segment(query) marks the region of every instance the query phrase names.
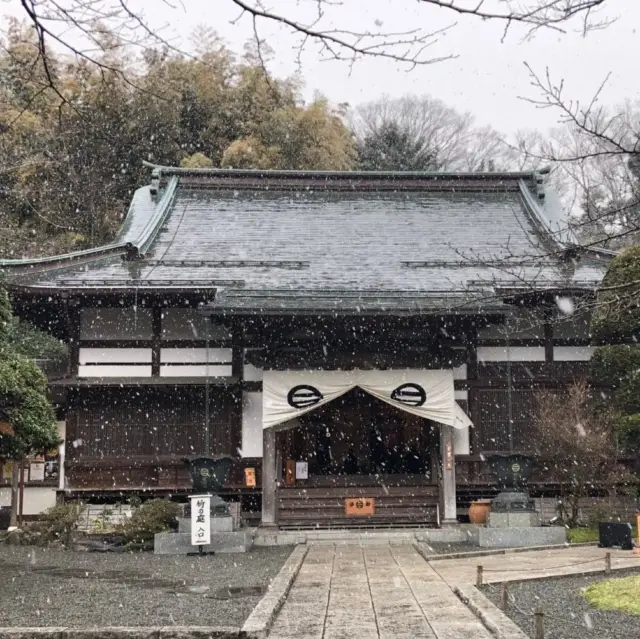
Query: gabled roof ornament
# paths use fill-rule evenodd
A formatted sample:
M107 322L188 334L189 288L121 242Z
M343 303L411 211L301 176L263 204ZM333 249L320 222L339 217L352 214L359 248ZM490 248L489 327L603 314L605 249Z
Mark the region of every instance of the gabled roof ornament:
M161 176L161 168L154 168L152 172L150 191L152 198L156 201L158 192Z

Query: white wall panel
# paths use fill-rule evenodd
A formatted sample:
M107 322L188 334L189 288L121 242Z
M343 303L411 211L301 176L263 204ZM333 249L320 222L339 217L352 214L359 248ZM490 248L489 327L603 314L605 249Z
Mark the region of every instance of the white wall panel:
M468 391L466 390L455 390L454 392L454 396L455 400L468 400Z
M243 392L243 399L242 430L242 457L263 457L263 434L262 405L263 401L262 392Z
M232 368L230 364L209 364L209 367L205 364L186 365L172 364L162 364L160 370L160 377L205 377L208 375L210 377L231 376L232 372Z
M509 357L512 362L520 362L545 361L545 351L544 347L510 347L510 349L501 346L497 347L488 347L484 346L477 349L477 358L480 362L503 361L508 361Z
M38 515L51 508L56 505L56 489L51 487L31 487L25 486L24 490L23 515ZM10 506L11 502L11 488L0 488L0 506Z
M454 435L454 455L470 455L470 442L469 427L458 429L453 429Z
M258 368L251 364L246 364L245 362L244 366L243 379L246 381L262 381L263 377L263 370Z
M81 309L80 338L84 340L118 340L151 339L152 335L152 313L150 309L142 308L136 309L130 307L126 308L89 308Z
M567 346L556 346L554 349L554 361L587 361L591 359L595 348L591 346L579 346L575 347Z
M161 348L161 364L178 364L183 363L206 364L207 360L207 348ZM208 359L209 363L230 363L232 359L232 349L228 348L210 348L208 352Z
M91 348L81 347L79 350L79 365L94 364L111 364L115 363L122 364L150 364L152 360L152 350L149 348Z
M106 365L81 366L78 367L78 377L151 377L151 365L126 365L122 366Z
M454 380L467 380L467 364L463 364L463 365L453 368L453 376Z

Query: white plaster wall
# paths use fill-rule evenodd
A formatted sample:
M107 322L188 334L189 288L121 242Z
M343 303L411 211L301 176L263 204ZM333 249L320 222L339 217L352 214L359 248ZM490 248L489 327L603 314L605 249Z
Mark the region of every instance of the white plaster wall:
M263 401L262 392L243 392L242 436L242 457L263 457L263 425L262 412L263 408L262 403Z
M462 364L461 366L453 368L453 376L454 380L467 380L467 364Z
M24 490L23 515L36 515L42 513L56 504L56 489L51 487L31 487L25 486ZM0 506L10 506L11 502L11 487L0 488Z
M566 346L556 346L554 349L554 361L589 361L593 355L594 347L590 346L580 346L576 347Z
M251 364L244 364L243 380L248 381L263 381L263 370L258 368Z
M190 363L199 364L207 362L207 348L162 348L160 358L162 364L171 364L180 363L185 364ZM209 363L230 363L232 359L232 349L228 348L210 348L208 351L208 359Z
M209 367L205 364L199 364L197 365L161 365L160 372L160 377L207 377L205 376L214 377L230 376L232 373L232 369L231 365L209 364Z
M150 348L98 348L80 347L79 352L79 358L78 377L146 377L151 376L151 368L152 352Z
M477 349L477 358L480 362L503 361L508 361L509 357L512 362L522 362L545 361L545 351L544 347L511 347L508 349L502 346L494 347L488 347L484 346Z
M466 428L458 429L454 429L454 455L470 455L470 440L469 427Z

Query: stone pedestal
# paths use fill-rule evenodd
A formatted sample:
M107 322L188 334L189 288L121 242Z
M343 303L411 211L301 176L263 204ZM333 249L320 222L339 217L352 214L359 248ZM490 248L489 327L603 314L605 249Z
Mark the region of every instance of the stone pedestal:
M495 548L528 547L554 545L561 545L566 543L566 532L564 528L559 526L551 527L534 527L530 526L520 528L516 527L500 528L478 527L478 546L485 548Z
M541 526L541 519L539 513L535 512L525 511L497 512L491 511L488 516L487 525L490 528L514 528L537 527Z
M226 516L211 516L210 519L211 532L212 536L217 533L222 532L234 532L233 517L229 515ZM178 533L191 533L191 518L182 517L178 519Z
M212 532L210 544L202 546L204 552L227 553L245 553L251 548L253 540L250 529L245 529L233 532ZM192 553L198 553L198 547L191 545L191 534L178 532L157 533L154 538L154 554L165 555L186 555Z

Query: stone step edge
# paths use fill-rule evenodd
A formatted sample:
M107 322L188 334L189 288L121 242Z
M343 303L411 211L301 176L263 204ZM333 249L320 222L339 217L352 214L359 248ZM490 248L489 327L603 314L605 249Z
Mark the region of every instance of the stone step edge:
M266 593L251 613L242 627L242 637L254 639L266 639L267 635L286 599L309 549L306 545L298 545L293 550L278 574L271 583Z
M565 549L589 546L597 546L598 542L589 542L558 544L535 546L528 546L472 551L437 554L430 554L424 551L422 545L428 545L428 542L416 542L414 545L416 550L427 562L431 562L451 559L468 558L509 554L527 552Z
M528 635L523 632L512 620L488 599L484 595L483 593L473 586L458 584L452 587L453 591L458 597L476 616L496 639L528 639Z
M64 627L0 627L0 639L234 639L238 638L255 639L248 635L244 634L240 628L232 627L184 626L153 626L141 627L104 627L100 628Z

